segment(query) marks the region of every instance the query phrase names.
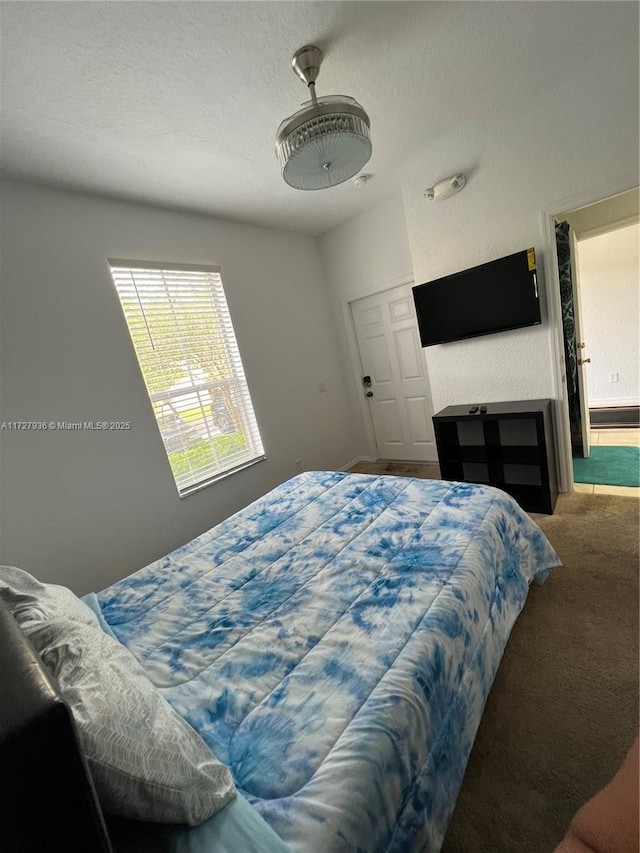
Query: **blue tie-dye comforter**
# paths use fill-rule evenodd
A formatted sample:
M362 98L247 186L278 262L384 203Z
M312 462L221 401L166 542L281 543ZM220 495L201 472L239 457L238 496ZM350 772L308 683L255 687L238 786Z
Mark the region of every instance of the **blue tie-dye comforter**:
M438 850L450 817L483 708L512 625L523 606L531 579L560 563L542 532L507 494L492 488L468 484L315 471L297 476L190 543L99 594L103 614L117 636L141 662L153 682L231 768L239 789L295 853Z

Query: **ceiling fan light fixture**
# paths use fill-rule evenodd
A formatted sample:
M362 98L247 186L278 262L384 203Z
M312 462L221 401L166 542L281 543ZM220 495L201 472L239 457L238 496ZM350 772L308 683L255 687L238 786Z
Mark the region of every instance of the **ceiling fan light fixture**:
M285 182L294 188L302 190L316 190L329 188L347 180L359 172L371 157L370 122L367 113L356 100L347 96L335 95L316 98L315 85L322 59L322 52L315 46L307 45L297 51L292 60L293 71L309 86L312 100L303 104L301 109L281 123L276 134L276 149Z

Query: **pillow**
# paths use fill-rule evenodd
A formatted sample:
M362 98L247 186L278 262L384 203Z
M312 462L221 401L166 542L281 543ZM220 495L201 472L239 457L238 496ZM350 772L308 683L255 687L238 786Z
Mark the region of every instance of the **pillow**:
M24 632L59 685L62 696L70 705L101 804L106 811L125 817L154 822L200 824L235 797L235 789L229 769L217 760L200 736L178 715L146 676L141 666L127 649L102 630L94 613L67 588L40 583L25 572L11 567L0 567L0 596L6 601Z
M53 584L43 584L25 571L9 566L0 566L0 596L5 602L22 628L24 633L28 635L49 622L59 619L75 621L88 625L95 625L95 617L91 610L66 587Z

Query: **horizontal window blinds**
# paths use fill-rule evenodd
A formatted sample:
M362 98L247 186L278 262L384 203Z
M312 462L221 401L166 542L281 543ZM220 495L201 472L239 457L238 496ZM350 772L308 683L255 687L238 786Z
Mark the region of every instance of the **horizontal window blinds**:
M148 264L138 262L110 261L112 275L179 493L183 496L222 476L264 457L264 452L218 268Z

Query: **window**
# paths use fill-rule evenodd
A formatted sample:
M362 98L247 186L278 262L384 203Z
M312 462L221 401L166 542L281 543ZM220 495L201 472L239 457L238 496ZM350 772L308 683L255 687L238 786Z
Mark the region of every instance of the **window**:
M264 452L225 297L219 268L112 260L109 265L180 496L184 496L219 478L264 458Z

